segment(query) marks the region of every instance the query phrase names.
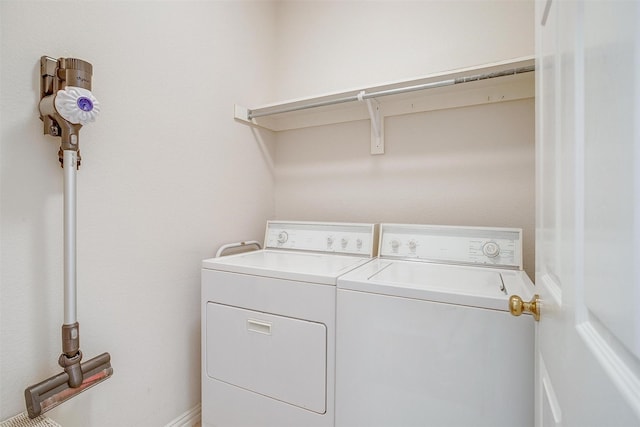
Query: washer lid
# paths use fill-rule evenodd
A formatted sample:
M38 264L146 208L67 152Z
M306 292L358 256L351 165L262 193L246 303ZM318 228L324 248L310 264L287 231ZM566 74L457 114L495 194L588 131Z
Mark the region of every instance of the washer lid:
M294 252L279 250L267 250L263 250L204 260L202 268L206 269L237 273L322 284L335 285L337 277L358 267L372 260L366 257L306 252Z
M457 266L400 260L392 261L377 259L370 263L341 277L338 281L338 288L395 296L508 311L508 301L510 294L528 295L530 293L524 284L525 277L523 272L519 271L493 269L478 267Z

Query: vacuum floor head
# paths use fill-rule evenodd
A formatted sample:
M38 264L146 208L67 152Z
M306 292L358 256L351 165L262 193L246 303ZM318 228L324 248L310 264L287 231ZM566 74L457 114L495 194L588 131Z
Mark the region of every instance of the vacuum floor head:
M43 381L35 385L28 387L25 391L25 397L28 414L30 418L34 418L47 411L55 407L85 390L103 381L108 378L114 373L110 363L110 357L109 353L104 353L81 364L83 376L83 382L77 387L73 388L68 385L69 377L66 371Z

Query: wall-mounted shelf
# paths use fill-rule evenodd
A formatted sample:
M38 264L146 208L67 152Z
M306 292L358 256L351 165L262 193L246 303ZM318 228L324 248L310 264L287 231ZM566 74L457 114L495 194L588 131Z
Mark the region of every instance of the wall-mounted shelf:
M384 154L384 117L490 103L509 101L535 97L535 57L525 57L479 66L428 75L421 78L385 84L371 87L271 104L254 108L235 106L235 119L275 131L280 131L359 120L372 119L372 154Z

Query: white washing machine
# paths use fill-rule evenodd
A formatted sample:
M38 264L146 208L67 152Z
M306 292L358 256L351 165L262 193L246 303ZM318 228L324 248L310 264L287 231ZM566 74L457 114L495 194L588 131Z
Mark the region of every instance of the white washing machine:
M282 427L289 426L334 426L335 364L335 324L336 284L338 276L371 261L377 246L377 227L371 224L297 222L268 221L266 228L264 249L257 251L204 260L202 266L202 426Z
M532 316L512 317L507 309L509 296L516 293L527 300L533 293L533 284L522 269L522 234L520 229L430 226L382 224L380 228L380 257L338 279L337 298L336 427L407 427L411 426L458 427L533 427L534 323Z

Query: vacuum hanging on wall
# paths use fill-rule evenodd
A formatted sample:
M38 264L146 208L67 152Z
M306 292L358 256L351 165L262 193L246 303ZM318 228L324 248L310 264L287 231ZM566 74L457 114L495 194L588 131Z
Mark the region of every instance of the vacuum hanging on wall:
M81 363L82 353L79 348L79 326L76 313L76 172L80 165L79 142L79 131L82 125L94 121L99 111L99 104L91 92L92 65L85 61L73 58L63 58L57 59L45 56L41 58L41 98L39 106L40 117L44 124L44 133L56 137L61 137L59 160L64 170L64 322L62 326L62 353L57 361L65 371L25 389L26 408L30 418L34 418L85 390L110 377L113 372L110 362L110 356L107 352Z

